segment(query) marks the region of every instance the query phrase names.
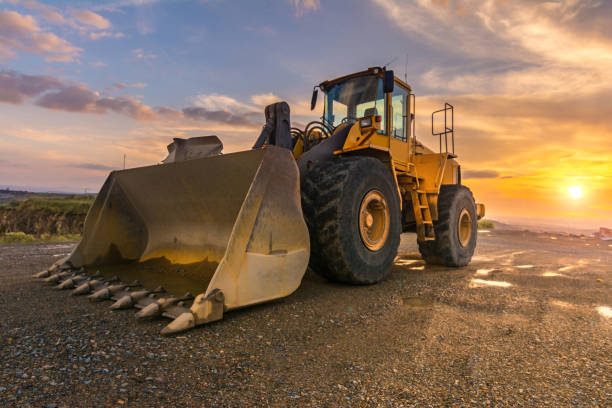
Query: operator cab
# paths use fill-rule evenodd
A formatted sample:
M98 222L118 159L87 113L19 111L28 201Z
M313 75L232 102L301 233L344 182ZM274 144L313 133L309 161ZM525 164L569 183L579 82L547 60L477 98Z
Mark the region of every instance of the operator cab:
M364 121L362 126L372 120L378 134L391 135L396 139L406 142L409 137L410 112L409 99L411 91L409 86L395 77L393 71L378 67L374 67L364 71L321 83L318 87L324 92L323 122L335 128L345 123L351 125L360 120ZM318 90L314 88L311 109L315 108ZM391 101L387 100L390 93Z

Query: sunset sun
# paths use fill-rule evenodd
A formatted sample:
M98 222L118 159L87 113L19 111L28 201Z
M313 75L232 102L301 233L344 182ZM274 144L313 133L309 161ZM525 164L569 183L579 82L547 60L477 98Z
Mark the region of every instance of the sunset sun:
M568 188L568 191L570 195L573 199L578 199L582 197L583 195L582 188L579 186L572 186Z

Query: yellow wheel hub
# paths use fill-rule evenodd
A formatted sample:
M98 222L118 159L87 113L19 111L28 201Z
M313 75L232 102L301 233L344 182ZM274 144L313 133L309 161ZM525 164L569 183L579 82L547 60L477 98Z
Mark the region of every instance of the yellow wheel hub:
M369 250L376 251L381 249L384 245L388 236L390 224L389 208L383 194L377 190L372 190L366 194L361 203L359 214L359 230L362 241Z
M459 241L462 247L466 247L470 243L472 232L472 217L467 209L463 208L458 218L458 229L457 227Z

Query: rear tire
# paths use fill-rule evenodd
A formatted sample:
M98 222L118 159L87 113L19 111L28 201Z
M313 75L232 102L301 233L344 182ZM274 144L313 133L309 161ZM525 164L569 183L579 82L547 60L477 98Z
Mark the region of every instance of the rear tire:
M442 185L438 199L438 220L434 222L434 228L436 240L432 241L419 242L419 250L424 260L429 264L439 264L451 267L457 267L466 266L471 260L476 246L477 236L477 222L476 207L472 192L464 185Z
M369 284L377 282L387 276L395 258L400 241L401 221L399 199L396 186L391 174L380 160L369 157L346 157L332 159L316 165L302 177L302 205L305 219L309 229L311 242L310 266L314 271L327 278L334 281L356 284Z

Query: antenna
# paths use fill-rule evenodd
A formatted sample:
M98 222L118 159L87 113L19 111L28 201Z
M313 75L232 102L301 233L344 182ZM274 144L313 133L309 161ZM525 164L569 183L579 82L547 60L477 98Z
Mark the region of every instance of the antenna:
M124 154L123 157L123 169L127 168L126 167L126 154Z
M405 82L407 83L408 82L407 79L407 74L408 58L408 53L406 53L405 64L404 81Z
M394 62L399 58L397 57L395 57L391 59L391 60L382 66L385 68Z

